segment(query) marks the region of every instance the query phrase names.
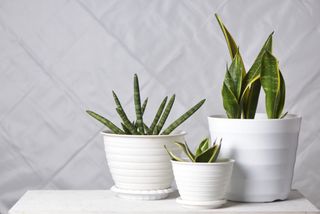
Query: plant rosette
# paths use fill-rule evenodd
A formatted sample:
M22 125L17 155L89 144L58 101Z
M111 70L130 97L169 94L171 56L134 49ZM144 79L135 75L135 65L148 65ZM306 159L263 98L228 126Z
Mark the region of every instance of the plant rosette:
M213 208L217 208L221 206L226 202L225 195L231 177L234 160L228 159L218 159L221 147L221 140L218 142L216 141L212 144L209 138L205 138L196 148L195 152L192 152L186 143L176 142L174 143L181 148L187 158L185 159L175 155L173 151L166 147L167 152L171 158L172 167L179 193L181 197L177 198L177 202L188 208L206 209Z
M254 119L231 119L221 115L212 116L208 118L210 134L212 138L223 138L223 146L220 154L222 158L231 158L236 160L233 173L230 184L230 187L227 192L227 199L235 201L250 202L270 202L278 199L283 200L287 198L291 188L293 174L299 135L301 121L301 117L295 115L289 114L283 119L268 119L266 114L261 114L257 113Z
M107 161L115 186L120 189L141 191L154 190L164 190L170 188L173 180L172 168L170 162L170 158L165 151L164 146L176 151L177 147L171 142L176 141L184 141L185 132L181 131L167 135L124 135L102 132L104 142Z
M106 126L111 131L102 132L105 148L106 156L111 174L115 184L111 189L120 197L129 199L152 200L161 199L167 197L172 190L171 185L173 178L172 170L169 158L164 147L174 150L178 148L171 142L178 141L184 141L185 132L172 132L179 126L194 114L204 103L205 98L193 106L165 128L164 127L175 101L175 95L172 95L168 102L167 96L163 99L156 112L151 124L147 125L143 117L148 103L148 97L141 101L139 82L137 74L135 74L133 84L134 91L133 96L135 111L135 120L130 119L126 113L116 93L112 91L113 96L116 106L116 110L121 120L121 128L110 120L91 110L87 110L88 114L95 119Z
M177 200L177 202L188 208L206 209L213 208L217 208L221 206L225 203L225 196L229 183L231 177L234 160L217 161L212 163L196 162L185 162L175 161L171 160L175 179L180 196Z

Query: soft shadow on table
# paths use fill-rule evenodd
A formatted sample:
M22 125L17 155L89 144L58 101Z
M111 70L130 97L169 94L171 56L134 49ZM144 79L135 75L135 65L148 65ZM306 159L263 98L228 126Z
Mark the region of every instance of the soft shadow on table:
M180 196L177 190L173 191L175 192L170 193L167 199L175 199Z

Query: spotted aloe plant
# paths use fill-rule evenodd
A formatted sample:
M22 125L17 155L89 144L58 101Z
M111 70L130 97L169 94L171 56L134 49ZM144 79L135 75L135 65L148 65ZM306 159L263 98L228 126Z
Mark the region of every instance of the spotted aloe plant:
M282 75L280 71L278 61L272 53L272 43L273 31L269 36L262 47L251 68L246 73L246 71L238 46L218 15L215 14L217 20L224 35L232 61L230 66L227 66L222 89L223 105L226 111L228 118L234 118L253 119L255 116L261 87L261 85L265 93L265 99L267 116L271 119L276 118L281 118L287 115L282 113L285 101L285 83Z
M185 154L189 161L194 162L202 162L211 163L216 161L219 155L221 146L221 139L218 143L217 140L212 144L209 138L204 138L201 142L196 149L194 153L191 151L186 142L185 143L177 142L173 142L179 147L180 147ZM170 152L166 146L165 147L165 148L172 160L177 161L188 161L184 159L175 155L171 150Z
M175 95L171 96L167 104L168 97L165 97L162 101L150 126L147 126L144 121L143 116L148 102L148 98L145 99L141 105L139 82L137 74L134 74L134 104L135 108L136 118L132 123L125 112L117 95L114 91L112 91L114 100L116 105L116 110L118 114L122 121L121 124L122 129L117 126L112 122L108 119L92 111L88 110L86 112L91 116L103 124L110 129L113 133L117 134L138 135L168 135L180 125L195 113L204 103L205 99L202 100L195 105L173 122L166 128L162 131L163 127L166 122L175 100Z

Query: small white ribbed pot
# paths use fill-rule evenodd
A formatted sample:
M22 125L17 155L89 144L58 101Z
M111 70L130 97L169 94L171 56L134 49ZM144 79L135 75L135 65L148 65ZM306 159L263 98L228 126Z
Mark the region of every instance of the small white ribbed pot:
M301 117L294 115L288 115L282 119L267 119L266 114L256 114L255 119L229 119L221 115L212 116L208 118L211 137L212 139L221 138L223 139L220 155L223 158L231 158L236 161L233 174L231 179L230 188L227 193L227 199L235 201L250 202L268 202L280 199L283 200L287 198L291 188L293 174L299 135L301 121Z
M116 186L118 188L125 190L161 190L169 188L173 180L172 168L170 162L170 158L164 148L164 144L171 150L176 151L178 148L172 143L175 141L184 142L185 132L177 132L176 134L166 135L121 135L102 132L105 148L106 156L111 175Z
M211 202L215 201L224 200L227 188L229 184L230 179L232 172L234 160L228 160L224 161L211 163L201 163L187 162L171 161L174 175L177 186L180 196L183 201L198 202Z

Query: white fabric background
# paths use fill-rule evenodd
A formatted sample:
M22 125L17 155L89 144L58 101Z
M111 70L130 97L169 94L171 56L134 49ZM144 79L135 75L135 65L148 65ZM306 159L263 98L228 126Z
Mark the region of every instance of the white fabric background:
M209 98L204 107L182 127L189 132L188 139L192 145L208 133L207 116L214 113L223 113L220 90L225 70L225 64L229 59L226 45L222 34L213 16L213 12L218 12L240 46L245 63L249 67L264 41L271 31L275 30L274 51L279 60L287 85L287 97L286 108L289 112L303 115L303 120L293 185L320 207L320 169L319 165L320 143L319 85L320 79L320 0L272 0L262 1L204 0L198 1L156 0L123 1L85 0L0 0L0 213L5 213L27 189L105 189L111 187L112 183L104 155L102 140L99 133L104 127L87 116L84 111L89 108L105 115L112 119L116 119L111 93L112 89L116 90L125 106L132 114L132 77L135 72L139 74L143 96L149 96L150 100L146 115L149 120L162 98L176 92L177 97L172 116L178 115L202 98ZM264 111L263 101L259 107L259 111Z

